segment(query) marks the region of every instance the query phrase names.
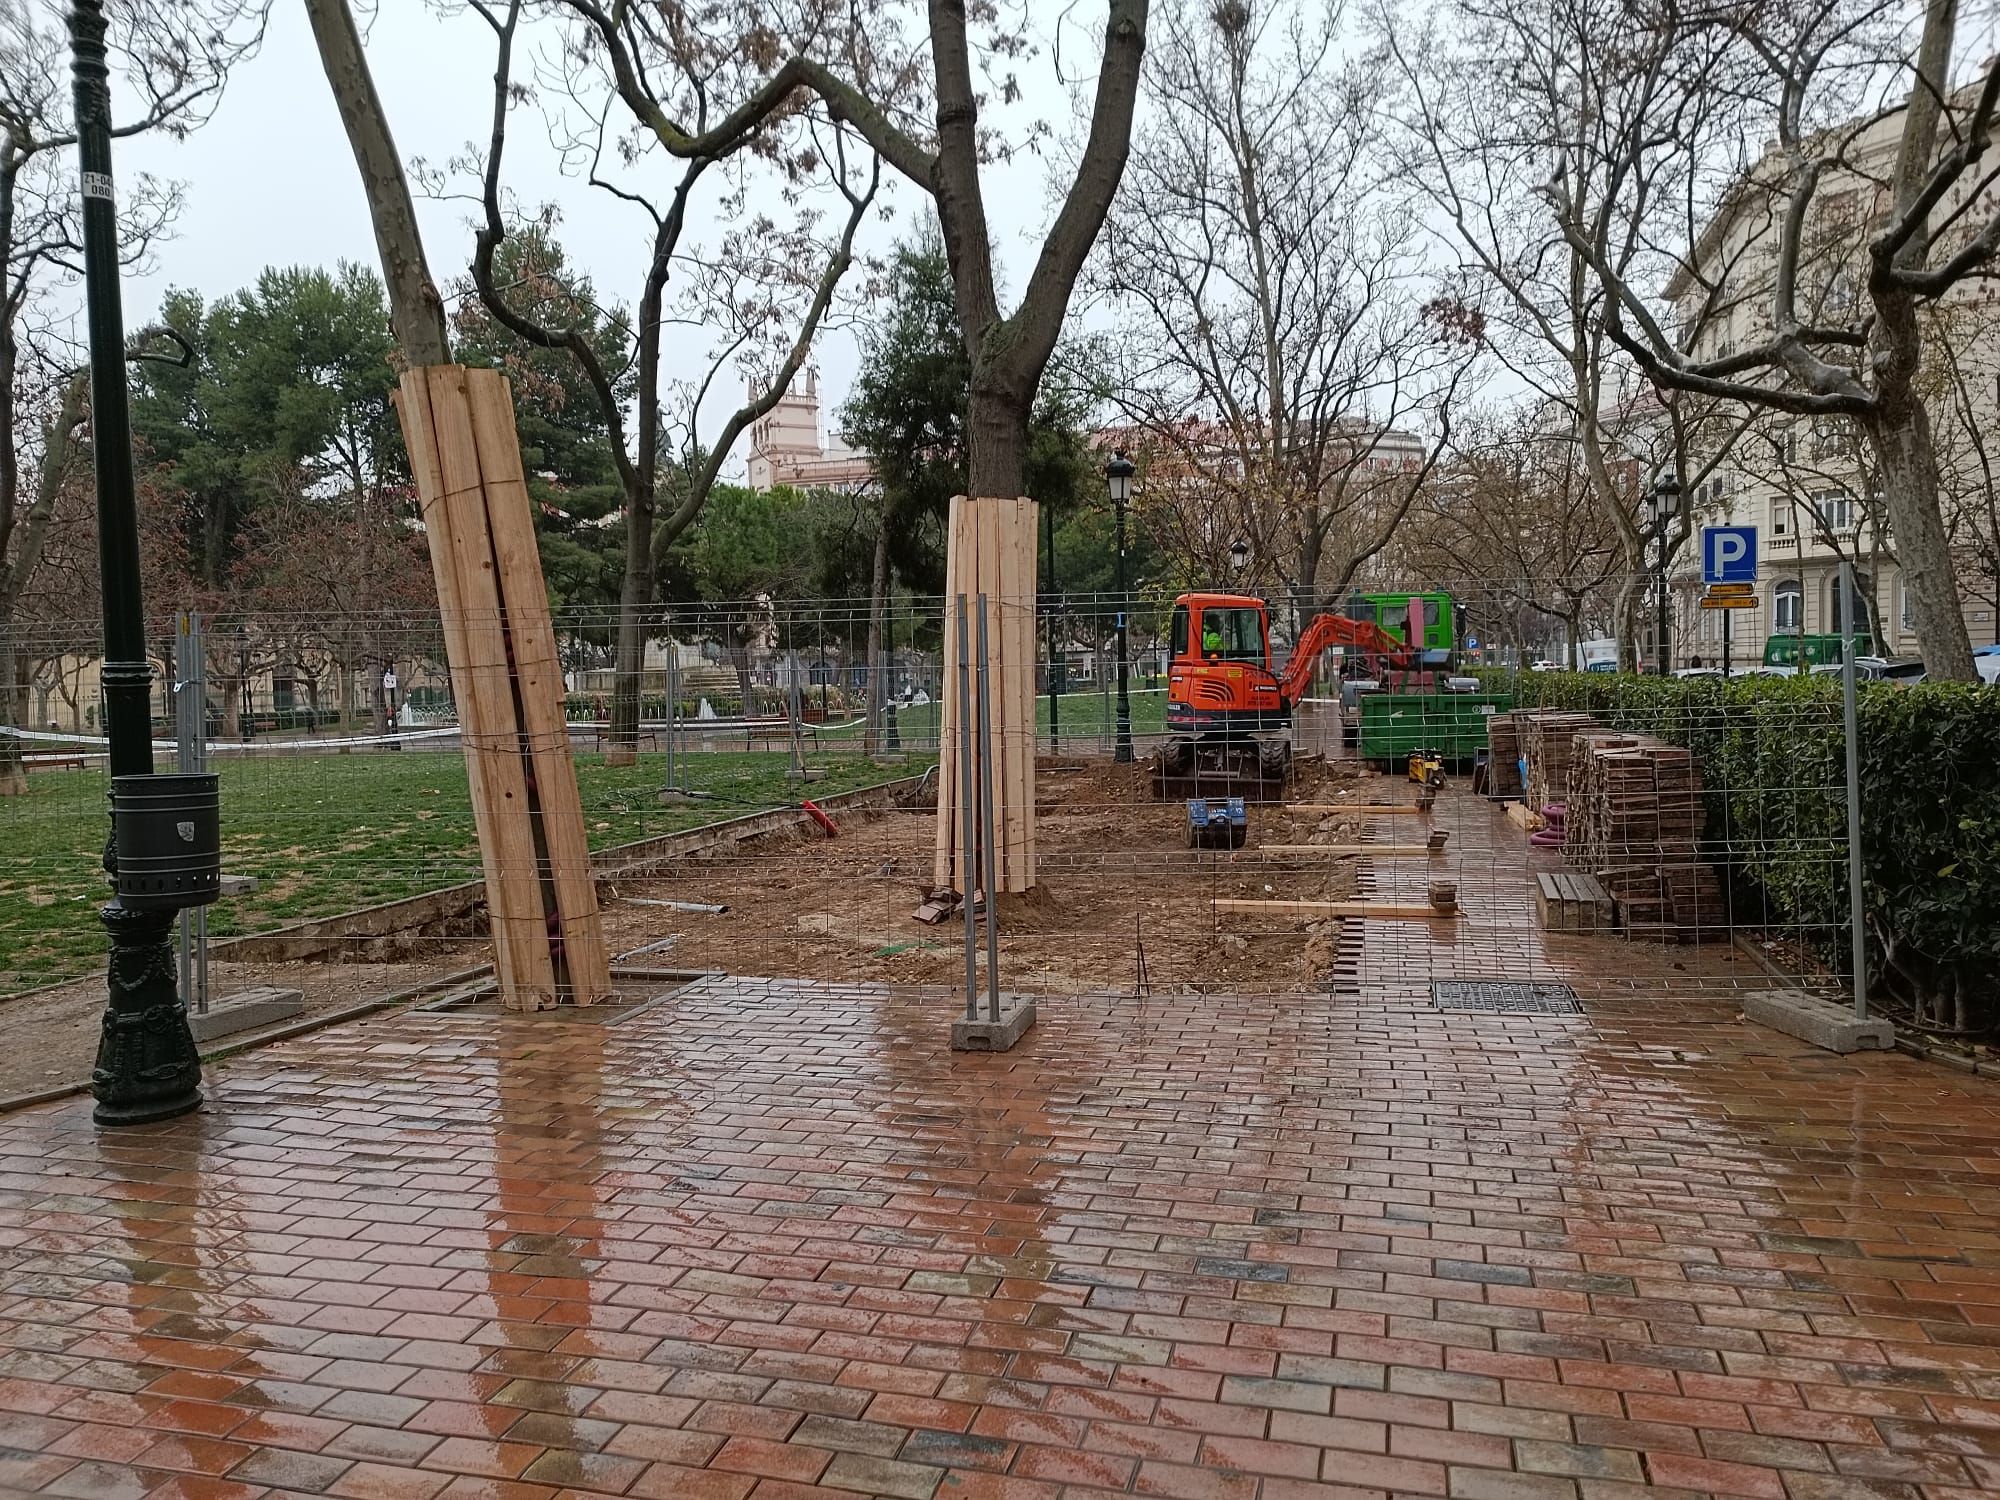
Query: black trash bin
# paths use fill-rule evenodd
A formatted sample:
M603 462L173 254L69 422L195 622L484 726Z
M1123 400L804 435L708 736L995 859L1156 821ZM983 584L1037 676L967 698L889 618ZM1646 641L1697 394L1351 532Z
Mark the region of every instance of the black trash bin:
M113 777L112 801L117 857L116 889L124 907L168 911L214 903L220 895L219 775L209 772L124 775Z

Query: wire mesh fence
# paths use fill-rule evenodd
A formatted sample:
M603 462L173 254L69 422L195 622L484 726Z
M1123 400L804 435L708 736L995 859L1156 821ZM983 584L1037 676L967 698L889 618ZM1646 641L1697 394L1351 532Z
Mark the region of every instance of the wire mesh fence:
M1492 584L1347 604L1396 638L1393 649L1350 642L1309 664L1286 659L1304 624L1289 606L1136 604L1125 619L1122 687L1117 599L991 601L1028 619L1026 656L987 652L994 712L983 753L1025 768L990 838L1033 837L1033 881L992 896L940 854L939 803L950 600L758 600L648 612L637 673L619 673L616 614L571 610L556 619L567 724L610 951L621 965L856 984L928 985L963 1001L969 930L980 993L990 958L1007 993L1420 995L1507 985L1612 995L1764 988L1784 980L1837 991L1848 981L1845 792L1839 700L1823 679L1773 683L1767 696L1700 702L1636 691L1589 709L1565 707L1527 667L1548 646L1472 644ZM201 622L199 714L176 699L195 680L184 626L163 618L154 631L156 763L176 765L177 737L198 717L208 766L222 774L226 895L206 916L218 994L281 963L297 983L369 973L456 972L481 961L481 856L451 675L436 616L411 613L338 630L296 616L220 617ZM7 716L25 790L0 802L0 994L82 980L101 965L106 780L90 630L70 625L13 636L24 686ZM1197 798L1220 831L1192 826Z

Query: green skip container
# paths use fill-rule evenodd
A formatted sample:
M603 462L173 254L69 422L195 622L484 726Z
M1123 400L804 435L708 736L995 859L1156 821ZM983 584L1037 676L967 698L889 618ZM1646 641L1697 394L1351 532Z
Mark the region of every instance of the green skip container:
M1403 694L1379 692L1362 695L1359 700L1358 752L1363 761L1395 763L1418 751L1436 751L1450 761L1469 761L1488 745L1488 721L1493 714L1512 710L1514 699L1512 694L1450 693Z

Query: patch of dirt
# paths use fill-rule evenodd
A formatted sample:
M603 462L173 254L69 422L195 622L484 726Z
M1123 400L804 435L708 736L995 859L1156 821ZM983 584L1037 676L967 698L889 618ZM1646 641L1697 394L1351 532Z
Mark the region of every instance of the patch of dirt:
M1217 915L1209 902L1222 897L1321 900L1353 897L1355 859L1343 857L1259 858L1258 845L1353 842L1359 819L1287 813L1281 805L1252 805L1244 854L1186 849L1184 804L1155 799L1147 765L1044 758L1038 769L1038 886L999 900L1002 983L1062 993L1132 989L1143 958L1147 987L1156 992L1323 988L1335 964L1340 919L1310 923L1280 914ZM921 809L843 818L837 839L805 835L621 884L605 901L613 952L673 938L634 962L853 982L954 983L963 980L962 916L928 927L912 917L932 878L934 816ZM1291 796L1301 802L1407 800L1407 789L1347 764L1302 761ZM725 914L693 914L649 904L664 900L724 903Z

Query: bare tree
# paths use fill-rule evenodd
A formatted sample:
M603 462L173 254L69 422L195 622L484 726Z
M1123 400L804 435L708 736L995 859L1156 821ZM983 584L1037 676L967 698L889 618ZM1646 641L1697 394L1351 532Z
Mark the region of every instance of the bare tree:
M53 4L0 5L0 725L25 723L25 704L11 642L15 611L34 581L60 484L77 458L84 433L86 396L74 373L83 360L69 335L70 293L81 282L81 226L69 168L73 146L67 39ZM112 9L106 43L129 111L112 130L120 139L160 131L183 135L209 118L232 66L254 51L262 39L263 0L192 0L172 6L120 5ZM181 202L179 187L142 177L120 192L120 254L130 268L145 265L158 238L169 229ZM18 740L0 734L0 793L19 788L21 773Z
M1464 295L1483 310L1488 343L1516 377L1569 412L1589 488L1622 548L1621 588L1614 615L1629 663L1635 661L1650 536L1638 518L1638 484L1621 472L1633 450L1635 398L1627 380L1631 365L1606 326L1599 264L1637 284L1665 278L1673 262L1661 244L1687 244L1700 227L1700 205L1740 125L1723 37L1708 37L1708 53L1690 56L1671 27L1638 24L1621 0L1451 0L1416 28L1384 25L1387 52L1402 86L1399 169L1430 196L1460 261ZM1691 530L1686 503L1728 452L1738 420L1722 402L1678 395L1661 403L1642 450L1679 483L1684 509L1665 536L1669 559ZM1619 149L1630 138L1655 148L1631 162ZM1567 239L1553 225L1556 216L1577 228Z
M530 345L565 351L575 360L606 421L622 496L626 543L607 754L614 764L636 757L647 621L660 559L697 516L738 439L785 394L828 316L879 183L879 160L851 162L848 130L785 104L739 110L748 101L768 100L777 40L753 48L728 31L633 22L621 28L621 50L610 54L591 18L570 16L550 115L572 161L591 184L642 212L650 230L650 252L639 287L631 342L616 369L593 335L598 320L570 318L496 278L496 253L510 232L502 174L510 113L525 97L514 58L525 5L469 0L496 40L492 126L480 173L482 215L471 273L481 301L497 322ZM781 195L796 214L789 225L760 213L707 250L686 243L689 207L705 178L719 189L722 212L744 215L750 192L740 173L725 182L723 169L748 161L770 163ZM710 342L706 374L676 390L663 388L662 333L677 317ZM748 376L750 396L730 411L715 442L701 443L696 422L716 380L732 370ZM662 443L673 441L686 482L665 515L658 515ZM794 20L790 47L806 45L822 28L823 12L810 8ZM834 194L842 209L827 232L812 189ZM633 386L629 419L621 375Z
M1986 606L1992 625L1992 641L2000 644L2000 432L1993 426L2000 417L2000 300L1989 287L1932 308L1927 321L1926 349L1932 358L1927 380L1939 459L1941 496L1953 545L1969 559L1977 584L1966 583Z
M1406 576L1452 592L1473 616L1490 622L1481 633L1501 629L1524 658L1531 643L1547 637L1525 625L1536 619L1560 627L1568 648L1565 659L1573 662L1587 624L1609 618L1623 579L1624 556L1617 530L1594 494L1577 428L1566 405L1543 401L1506 414L1487 411L1463 416L1455 425L1452 454L1418 506L1394 549Z
M1830 3L1800 10L1754 4L1684 15L1669 7L1651 19L1672 73L1724 47L1746 127L1769 131L1776 144L1715 197L1713 222L1679 248L1679 315L1657 311L1647 288L1594 244L1588 217L1552 193L1556 224L1603 293L1602 326L1655 380L1666 386L1755 408L1853 419L1873 458L1928 673L1937 678L1976 680L1942 505L1935 436L1919 382L1924 360L1923 312L1989 264L2000 247L2000 165L1986 160L2000 98L2000 57L1971 84L1954 90L1951 74L1958 19L1956 0L1928 0L1913 41L1884 55L1884 30L1900 23L1900 12L1886 1L1857 8ZM1605 142L1604 159L1628 213L1637 183L1664 148L1654 128L1636 120ZM1885 78L1893 104L1856 115L1857 87ZM1852 276L1842 276L1842 242L1859 248ZM1828 101L1850 101L1844 121L1828 123ZM1739 247L1735 258L1715 254L1720 244Z
M1204 502L1251 551L1259 574L1282 583L1301 621L1345 586L1409 513L1432 455L1408 428L1449 424L1448 404L1472 364L1479 324L1420 277L1411 217L1381 181L1379 57L1343 57L1338 10L1315 16L1236 0L1212 7L1179 0L1161 13L1145 68L1152 109L1095 263L1094 286L1125 312L1113 398L1140 430L1165 483Z

